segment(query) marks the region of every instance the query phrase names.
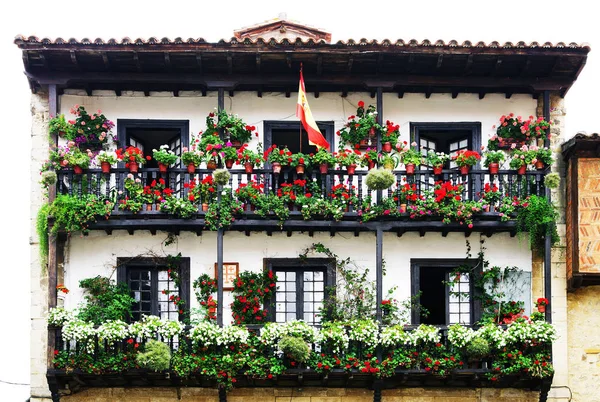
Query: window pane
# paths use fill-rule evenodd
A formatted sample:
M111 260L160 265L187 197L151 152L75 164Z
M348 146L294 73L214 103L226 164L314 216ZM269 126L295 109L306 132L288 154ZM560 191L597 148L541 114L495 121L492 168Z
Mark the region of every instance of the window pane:
M459 322L458 314L451 314L449 318L449 323L451 324L455 324Z
M285 322L285 313L277 313L276 316L276 322L280 322L281 323Z
M284 303L276 303L276 310L277 312L281 312L285 311L285 307Z
M449 312L452 313L456 313L460 312L459 306L460 305L456 303L452 303L450 304L449 305Z
M291 291L295 291L296 289L296 283L294 282L288 282L286 286L286 290Z
M286 283L284 282L277 282L277 286L279 291L285 291L286 289Z
M304 285L304 290L308 291L312 291L313 289L313 283L311 282L305 282Z
M287 312L296 312L296 304L294 303L286 303Z
M322 292L315 292L314 295L314 300L317 301L322 301L324 296L324 293Z
M296 272L286 272L285 278L286 276L286 281L295 281L296 278L295 273Z
M322 281L324 279L324 275L322 271L316 271L318 272L314 272L314 280L317 281Z
M286 319L287 321L291 321L296 319L296 313L287 313L286 315Z
M279 302L281 301L285 301L285 294L280 292L277 292L276 295L276 301Z
M307 271L309 272L304 272L304 281L313 281L313 272L311 271Z
M165 281L169 280L169 279L167 271L163 270L160 270L158 273L158 280L161 281Z
M312 323L313 321L313 314L311 313L304 313L304 321L309 322L307 323Z
M313 308L313 303L304 303L304 311L306 312L310 312L314 311Z
M319 291L323 291L323 284L324 286L323 282L316 282L314 285L314 290Z
M296 293L288 292L285 293L286 297L286 301L291 302L295 302L296 300Z
M313 293L309 292L306 292L304 295L304 300L307 301L313 301L313 297L314 297Z
M461 140L460 143L460 148L467 148L468 146L468 140L464 139L466 140Z

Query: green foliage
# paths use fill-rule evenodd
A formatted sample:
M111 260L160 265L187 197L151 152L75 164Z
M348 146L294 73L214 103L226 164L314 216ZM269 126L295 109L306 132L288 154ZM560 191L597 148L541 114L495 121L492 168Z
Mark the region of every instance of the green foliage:
M311 159L313 164L317 165L324 164L331 166L335 163L335 158L332 153L331 153L327 150L324 148L319 148L317 152L313 155Z
M175 217L185 219L193 218L198 211L197 205L196 207L189 199L179 198L175 196L168 196L162 204L162 210L169 213Z
M50 204L43 204L40 208L37 215L36 222L36 230L38 235L39 241L39 251L40 263L42 267L45 268L47 264L48 250L49 245L48 236L48 217L50 209Z
M311 162L311 157L308 155L301 153L296 153L291 156L292 160L290 164L290 166L295 167L301 165L305 165L303 166L309 167Z
M375 106L370 105L365 109L364 101L360 101L355 115L350 116L347 122L342 129L337 132L341 139L339 143L340 152L345 147L346 143L350 143L353 149L359 142L368 138L376 138L378 134L384 132L383 127L377 123L377 114Z
M232 314L235 325L256 324L265 322L268 314L267 309L262 309L266 302L271 299L276 290L276 284L277 278L272 271L267 271L259 273L248 271L244 271L239 274L238 278L234 283L233 295L234 300L231 306Z
M544 181L544 185L548 188L554 189L559 187L560 183L560 177L558 173L549 173L545 176Z
M310 354L310 350L309 346L301 337L289 336L284 336L279 342L278 346L281 351L292 360L301 363L305 363L308 359Z
M81 308L78 315L79 318L87 322L92 322L98 325L107 320L127 320L131 314L132 304L136 301L130 296L128 287L124 284L117 285L107 277L97 276L97 277L84 279L79 282L80 287L86 291L85 299L86 303Z
M544 240L547 236L551 236L551 243L554 244L560 240L557 231L556 220L558 215L553 205L544 197L533 195L526 201L526 207L519 209L517 213L517 232L529 232L529 243L532 249L542 249L544 246Z
M249 142L252 136L252 132L256 130L255 126L249 126L240 118L236 115L227 113L224 109L217 113L218 120L217 127L223 129L229 133L231 140L236 140L243 144ZM212 119L209 114L209 119ZM256 133L257 137L258 133Z
M213 178L214 182L218 185L224 186L228 184L230 179L231 175L227 169L218 169L213 172Z
M169 145L161 145L159 150L153 149L153 157L156 161L165 165L170 166L174 164L177 160L178 156L170 149Z
M55 172L53 171L45 171L41 173L41 183L43 187L48 188L51 186L55 185L57 181L57 176Z
M208 210L205 215L205 226L210 230L216 231L221 228L228 228L235 220L235 215L239 214L243 212L242 203L237 199L232 196L230 188L229 190L223 191L220 201L211 203Z
M401 157L402 163L406 164L405 165L409 164L413 164L416 166L422 165L421 164L423 160L423 156L420 151L414 148L415 147L411 147L407 149L404 149L401 153Z
M485 158L484 165L485 167L489 167L490 163L501 163L505 160L506 154L502 151L488 151L484 153Z
M165 344L156 340L150 340L146 343L144 352L139 352L136 358L136 360L140 367L149 369L157 372L166 370L170 368L171 353L169 347Z
M490 347L489 342L481 337L476 336L472 338L470 342L466 344L465 351L467 356L473 359L480 359L486 357L490 352Z
M366 183L369 189L374 190L384 190L389 188L395 183L396 179L393 173L386 169L373 169L369 171L366 177Z
M52 229L52 234L56 235L59 231L63 230L70 234L79 231L86 233L91 222L95 222L99 216L109 217L114 206L114 203L108 200L104 200L100 199L94 195L88 194L80 198L75 196L65 195L58 195L55 200L51 205L48 212L56 220Z
M64 137L71 138L73 135L72 131L74 130L73 126L67 122L64 115L60 114L49 121L49 134L54 135L58 135Z

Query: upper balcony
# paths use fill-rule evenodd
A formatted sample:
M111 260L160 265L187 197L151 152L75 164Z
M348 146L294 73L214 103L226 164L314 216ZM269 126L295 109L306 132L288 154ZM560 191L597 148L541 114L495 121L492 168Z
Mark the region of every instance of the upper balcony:
M371 231L380 228L384 231L396 232L400 236L406 232L440 232L445 236L450 232L463 232L467 235L474 231L490 235L497 232L516 233L515 216L523 200L532 195L545 196L544 178L546 171L527 171L523 176L512 170L502 170L491 176L488 170L472 170L463 176L458 170L448 169L437 175L430 170L418 170L413 174L407 174L405 170L394 170L395 182L388 190L372 191L365 185L367 170L357 170L353 175L344 170L331 169L322 175L318 169L307 170L304 175L285 169L276 174L270 169L255 169L251 174L239 169L231 169L229 183L219 192L216 184L210 182L213 170L197 169L192 173L183 168L173 168L164 173L148 168L132 174L126 168L113 168L108 174L98 169L89 169L78 175L69 169L57 171L56 193L80 198L90 195L103 203L108 201L106 219L101 218L89 224L89 230L104 230L110 234L112 230L125 229L132 233L137 229L178 231L187 230L201 234L203 230L217 228L220 218L226 229L240 231L265 231L269 235L274 231L305 231L311 234L316 231L349 232ZM170 203L179 198L185 205L175 212Z

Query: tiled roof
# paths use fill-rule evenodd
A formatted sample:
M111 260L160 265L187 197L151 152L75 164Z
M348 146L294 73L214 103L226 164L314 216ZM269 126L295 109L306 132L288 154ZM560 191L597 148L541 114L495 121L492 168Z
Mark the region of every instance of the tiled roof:
M342 40L329 44L324 40L315 41L311 39L304 41L298 37L294 42L284 38L280 40L273 38L242 39L232 38L228 41L224 39L214 43L209 42L202 38L191 38L185 39L178 37L172 40L166 37L160 39L153 37L146 39L141 38L133 39L126 37L119 40L112 38L105 40L99 37L93 40L86 38L79 40L72 38L66 40L62 38L51 39L46 37L42 37L17 35L13 42L19 46L28 45L80 45L84 46L93 45L103 46L152 45L202 44L227 45L295 45L299 46L306 45L351 47L356 46L380 46L417 47L421 48L430 47L464 48L499 49L585 49L590 50L589 44L585 43L579 44L575 42L566 43L560 42L554 44L550 42L541 43L536 41L528 43L521 41L515 43L509 42L502 43L495 41L487 43L483 42L465 41L461 43L455 40L446 41L440 40L435 41L425 40L419 41L415 39L405 41L401 39L394 41L388 39L380 40L354 39Z

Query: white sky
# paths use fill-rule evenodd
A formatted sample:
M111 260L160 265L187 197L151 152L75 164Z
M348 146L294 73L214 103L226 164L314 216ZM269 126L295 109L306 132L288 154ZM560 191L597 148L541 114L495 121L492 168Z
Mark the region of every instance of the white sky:
M201 37L210 41L233 37L232 30L276 17L281 12L286 12L289 18L332 32L334 41L341 39L410 39L492 41L584 42L599 45L598 10L590 7L590 0L552 1L505 0L500 2L482 1L348 1L344 2L319 0L279 1L233 1L225 2L179 1L167 2L130 0L86 2L47 1L31 0L23 3L5 0L0 7L0 42L4 80L1 84L2 135L5 139L3 166L4 190L0 202L4 225L0 243L4 258L3 317L0 334L0 380L29 383L29 377L29 236L29 173L20 169L27 169L29 163L30 131L29 89L23 71L21 53L12 42L16 34L82 39L136 37ZM568 134L580 131L600 132L600 122L595 115L600 91L599 60L595 50L590 53L586 67L566 97ZM0 383L0 394L3 401L23 401L28 395L27 387L8 387Z

